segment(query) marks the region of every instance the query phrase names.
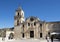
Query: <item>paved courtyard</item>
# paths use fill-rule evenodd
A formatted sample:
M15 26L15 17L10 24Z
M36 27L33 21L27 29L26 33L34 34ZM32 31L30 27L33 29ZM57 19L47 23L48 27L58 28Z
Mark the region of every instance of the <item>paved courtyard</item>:
M20 39L22 40L5 40L0 42L47 42L47 40L43 39L45 40L35 39L22 39L24 40Z
M26 39L16 40L12 39L14 40L6 40L6 39L2 41L2 38L0 38L0 42L47 42L47 40L45 39ZM55 38L53 42L60 42L60 41L56 39ZM51 40L48 41L51 42Z

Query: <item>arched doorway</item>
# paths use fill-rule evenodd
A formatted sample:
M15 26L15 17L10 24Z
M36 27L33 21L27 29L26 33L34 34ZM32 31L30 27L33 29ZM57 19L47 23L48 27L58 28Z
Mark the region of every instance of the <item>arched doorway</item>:
M10 33L9 37L7 38L9 39L13 39L14 36L13 33Z

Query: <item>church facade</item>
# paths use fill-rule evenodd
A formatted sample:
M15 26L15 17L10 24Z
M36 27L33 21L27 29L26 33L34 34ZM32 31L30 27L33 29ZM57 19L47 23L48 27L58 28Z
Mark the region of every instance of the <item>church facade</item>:
M45 28L46 30L45 25L46 24L43 20L42 22L39 18L33 16L26 18L26 19L25 21L24 15L24 11L20 8L19 7L16 11L15 18L14 16L15 19L15 23L14 21L15 25L14 26L15 38L44 38L46 35L46 31Z
M60 23L59 21L55 22L48 22L42 21L38 18L33 16L31 16L25 19L24 16L24 11L20 8L19 7L16 11L16 13L14 17L14 38L17 39L23 39L24 38L29 39L33 38L34 39L38 39L42 38L45 39L46 37L46 35L50 35L50 33L54 31L54 32L57 31L59 32L60 30L59 31L60 25L59 27ZM55 27L55 31L54 29ZM57 29L57 30L56 31L56 29Z

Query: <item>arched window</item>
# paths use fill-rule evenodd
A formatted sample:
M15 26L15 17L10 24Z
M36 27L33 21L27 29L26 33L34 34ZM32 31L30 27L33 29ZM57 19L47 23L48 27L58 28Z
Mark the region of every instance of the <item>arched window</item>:
M40 38L42 38L42 33L40 33Z
M40 27L42 27L42 24L40 24Z
M40 24L40 29L42 32L42 24Z
M28 26L30 26L30 23L28 23Z
M18 11L18 15L19 17L19 13Z
M24 33L22 33L22 37L24 38Z
M34 22L34 26L36 26L36 22Z
M23 23L23 27L24 29L24 25Z

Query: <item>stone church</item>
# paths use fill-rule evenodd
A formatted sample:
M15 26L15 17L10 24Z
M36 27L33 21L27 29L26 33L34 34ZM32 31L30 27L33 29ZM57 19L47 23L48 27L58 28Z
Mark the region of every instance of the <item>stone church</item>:
M0 29L0 37L3 37L7 39L14 39L12 38L17 39L26 39L24 38L29 39L42 39L40 38L45 39L48 34L49 36L52 32L56 32L60 33L60 21L48 22L40 20L38 17L31 16L25 19L24 14L25 16L23 9L20 7L19 6L17 10L15 10L14 22L14 26L15 27L11 28Z
M16 11L16 13L14 17L14 38L17 39L23 39L24 38L29 39L33 38L34 39L38 39L42 38L45 39L46 37L46 35L50 35L51 32L60 32L59 28L60 30L60 21L52 22L41 21L39 18L32 16L29 17L25 19L24 15L24 11L19 7Z
M35 39L44 38L46 35L46 28L45 23L46 25L45 21L41 21L39 18L32 16L29 17L25 19L24 16L24 11L20 8L19 7L16 11L16 13L14 19L15 20L14 23L15 23L14 26L14 31L15 35L14 33L15 36L13 36L17 39L18 37L19 39L24 38L28 38L26 39L33 38L37 38Z

